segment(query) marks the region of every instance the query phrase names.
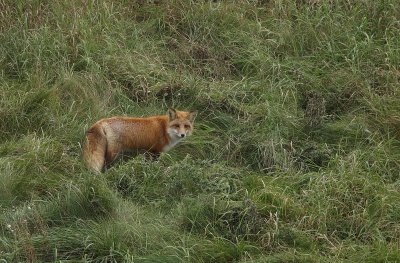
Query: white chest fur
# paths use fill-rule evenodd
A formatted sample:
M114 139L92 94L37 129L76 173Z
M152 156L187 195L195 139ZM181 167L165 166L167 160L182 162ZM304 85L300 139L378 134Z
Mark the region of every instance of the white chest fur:
M181 141L183 140L183 138L179 138L175 136L170 136L170 140L169 144L165 145L162 150L164 152L166 152L173 148L173 147Z
M167 131L169 138L170 139L168 144L163 147L162 152L166 152L173 148L174 146L184 139L185 138L178 137L176 131L172 129L168 129Z

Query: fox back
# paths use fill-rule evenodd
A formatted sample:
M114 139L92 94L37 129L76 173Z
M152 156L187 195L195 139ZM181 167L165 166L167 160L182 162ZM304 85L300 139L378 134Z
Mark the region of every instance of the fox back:
M88 166L97 172L100 172L114 161L121 152L128 151L145 151L153 157L157 158L161 152L165 152L169 150L182 140L192 134L194 120L196 116L196 112L177 111L173 109L169 109L166 115L148 117L146 118L120 117L115 117L102 119L92 125L86 133L86 141L83 150L84 158Z

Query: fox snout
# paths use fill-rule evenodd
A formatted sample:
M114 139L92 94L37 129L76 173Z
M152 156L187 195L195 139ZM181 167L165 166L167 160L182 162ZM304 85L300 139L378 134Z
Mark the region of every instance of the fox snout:
M179 127L176 131L177 137L181 138L185 138L189 133L189 129L191 128L187 127L186 127L182 125L182 127Z
M185 138L188 134L189 136L189 131L184 129L176 129L175 131L175 135L179 138Z

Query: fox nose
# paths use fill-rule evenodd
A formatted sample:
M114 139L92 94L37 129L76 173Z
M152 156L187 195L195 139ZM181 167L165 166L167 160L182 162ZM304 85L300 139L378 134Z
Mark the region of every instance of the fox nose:
M183 138L185 137L185 134L181 134L180 137Z

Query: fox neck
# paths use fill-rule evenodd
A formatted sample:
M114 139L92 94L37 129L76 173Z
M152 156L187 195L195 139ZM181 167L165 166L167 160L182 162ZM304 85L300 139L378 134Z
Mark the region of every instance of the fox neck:
M167 130L167 135L169 138L169 140L167 144L163 147L162 152L166 152L173 148L174 146L184 139L185 138L180 138L175 135L174 133Z

